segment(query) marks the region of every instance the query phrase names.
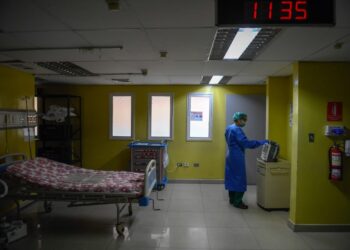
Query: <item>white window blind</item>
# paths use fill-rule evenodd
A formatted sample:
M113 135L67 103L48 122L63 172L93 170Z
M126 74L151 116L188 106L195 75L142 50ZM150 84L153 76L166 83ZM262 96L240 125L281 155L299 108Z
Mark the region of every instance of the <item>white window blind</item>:
M193 93L188 95L187 104L187 140L212 140L212 94Z
M173 96L170 94L150 94L149 97L149 139L171 139L173 132Z
M110 120L111 120L110 137L113 139L131 139L134 137L133 128L134 128L133 123L133 96L130 94L112 94L110 102L111 115Z

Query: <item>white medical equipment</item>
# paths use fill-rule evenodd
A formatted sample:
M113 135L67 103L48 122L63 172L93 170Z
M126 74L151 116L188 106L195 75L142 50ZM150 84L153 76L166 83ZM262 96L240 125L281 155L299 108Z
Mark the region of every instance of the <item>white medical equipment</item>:
M288 209L290 205L290 163L287 161L279 158L277 162L267 162L261 159L257 159L257 202L259 206L267 210L282 209Z
M268 143L263 145L262 151L261 154L261 159L267 162L273 162L277 161L277 159L279 152L279 145L276 143L272 141L271 141Z

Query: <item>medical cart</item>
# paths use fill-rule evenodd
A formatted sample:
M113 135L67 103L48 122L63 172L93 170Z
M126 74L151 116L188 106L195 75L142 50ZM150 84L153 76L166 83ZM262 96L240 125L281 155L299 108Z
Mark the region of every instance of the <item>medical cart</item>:
M147 165L150 160L156 160L157 185L157 189L160 190L164 188L167 182L166 168L168 164L167 143L161 142L137 141L135 141L131 143L130 142L129 146L131 150L131 171L139 172L143 172Z
M277 162L267 162L259 158L257 160L257 202L259 206L266 210L289 209L290 203L290 163L287 161L279 158Z

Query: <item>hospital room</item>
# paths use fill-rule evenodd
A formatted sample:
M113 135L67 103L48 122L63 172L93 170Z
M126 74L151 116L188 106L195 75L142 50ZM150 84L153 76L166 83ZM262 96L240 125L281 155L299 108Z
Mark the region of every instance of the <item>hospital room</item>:
M17 250L88 250L92 249L113 250L350 250L350 73L350 0L147 0L11 0L0 1L0 249Z

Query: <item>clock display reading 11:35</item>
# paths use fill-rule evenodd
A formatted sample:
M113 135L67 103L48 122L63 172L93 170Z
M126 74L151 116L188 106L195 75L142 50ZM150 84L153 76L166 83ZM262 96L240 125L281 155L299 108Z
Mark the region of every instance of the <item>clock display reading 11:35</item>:
M334 25L335 23L334 13L335 7L333 0L217 0L216 5L216 22L217 26L222 26L243 25L250 26L255 24L260 25Z

